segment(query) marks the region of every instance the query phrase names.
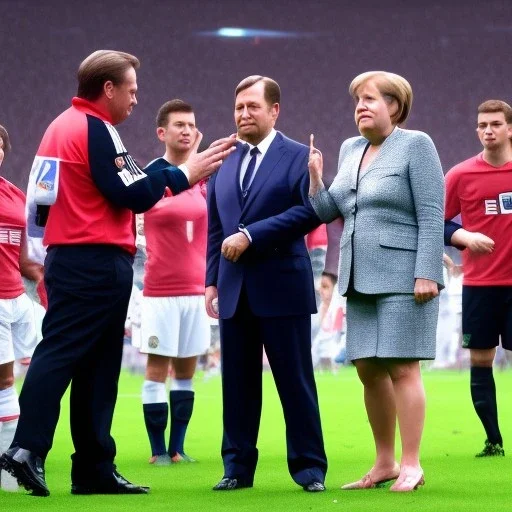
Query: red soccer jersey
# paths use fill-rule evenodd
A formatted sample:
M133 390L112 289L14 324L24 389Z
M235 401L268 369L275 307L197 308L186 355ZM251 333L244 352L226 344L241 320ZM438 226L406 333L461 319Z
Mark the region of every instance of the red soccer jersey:
M200 185L196 185L190 189L175 196L167 196L162 199L150 210L144 214L144 231L146 238L147 260L145 265L144 296L162 297L204 294L205 286L207 228L207 216L206 201Z
M476 254L464 249L463 253L464 285L481 286L512 286L512 161L501 167L494 167L483 160L482 153L453 167L446 175L446 196L445 219L450 221L460 213L463 228L469 231L482 233L494 240L495 248L492 254Z
M24 291L24 286L21 276L19 264L22 240L25 235L25 229L26 225L25 216L25 195L16 187L4 178L0 177L0 291L0 299L10 299L20 296Z

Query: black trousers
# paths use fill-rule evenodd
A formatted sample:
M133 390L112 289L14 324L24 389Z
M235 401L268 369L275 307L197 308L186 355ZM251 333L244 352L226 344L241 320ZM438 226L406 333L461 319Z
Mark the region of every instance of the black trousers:
M314 481L323 482L327 469L327 461L324 447L318 401L311 356L311 314L303 315L265 318L255 316L250 309L245 291L242 291L236 313L231 319L220 320L223 394L223 435L222 452L225 476L242 478L249 482L253 481L258 458L257 442L262 404L262 352L264 346L282 405L286 426L286 440L288 469L294 481L300 485L306 485Z
M132 257L127 252L114 245L70 245L49 248L45 264L45 284L47 289L49 306L43 324L43 339L35 350L20 396L21 413L13 444L29 450L45 459L51 447L59 415L61 398L71 382L70 407L70 425L74 446L72 480L76 483L91 481L91 474L97 481L111 477L116 448L110 432L116 399L122 354L124 327L133 280Z

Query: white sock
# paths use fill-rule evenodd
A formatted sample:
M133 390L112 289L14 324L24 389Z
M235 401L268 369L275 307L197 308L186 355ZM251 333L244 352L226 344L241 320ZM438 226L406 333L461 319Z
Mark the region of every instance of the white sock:
M142 391L142 404L159 403L167 403L167 394L166 387L165 383L157 382L153 381L145 380L143 384Z
M16 429L18 423L18 419L14 419L6 422L0 422L0 454L6 451L9 447L14 437ZM17 479L4 470L0 470L0 488L5 491L14 492L18 491L18 486Z
M2 422L0 422L0 454L5 452L10 446L14 437L18 422L17 417L16 419Z
M173 379L171 383L171 391L193 391L193 383L192 379Z
M20 411L18 400L18 396L15 387L11 385L11 387L1 390L0 391L0 421L10 420L15 419L19 417Z

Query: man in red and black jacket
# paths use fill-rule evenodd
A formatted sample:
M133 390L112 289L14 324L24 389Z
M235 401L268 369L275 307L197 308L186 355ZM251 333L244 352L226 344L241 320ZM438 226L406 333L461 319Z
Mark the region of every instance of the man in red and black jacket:
M162 166L162 159L144 169L140 168L126 150L114 126L126 120L136 103L138 58L123 52L100 50L85 58L78 70L78 93L71 106L51 123L42 140L31 171L28 194L28 235L34 236L41 224L46 224L42 243L47 249L45 264L45 283L48 294L48 307L43 328L43 339L36 349L20 397L21 412L18 427L11 447L0 459L0 466L15 476L21 484L35 495L47 496L49 492L44 475L44 462L51 447L59 415L60 400L71 382L71 430L75 451L72 456L71 489L72 494L140 494L148 492L148 488L131 484L116 471L114 463L116 448L110 433L121 363L124 324L132 285L132 264L135 251L133 213L144 212L162 198L167 187L176 195L215 171L234 146L235 138L218 140L202 153L197 153L200 136L189 159L178 168L171 165Z

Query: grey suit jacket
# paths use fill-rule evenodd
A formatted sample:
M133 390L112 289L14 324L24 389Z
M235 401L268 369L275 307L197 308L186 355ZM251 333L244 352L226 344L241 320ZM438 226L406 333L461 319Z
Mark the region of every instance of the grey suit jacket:
M422 132L401 129L397 127L386 139L375 159L364 172L360 172L358 181L358 171L368 140L362 137L350 138L341 145L337 175L329 189L323 189L310 198L311 204L322 221L328 223L341 215L344 221L343 233L340 241L339 290L342 295L346 293L353 264L353 282L355 290L367 294L402 293L414 293L415 277L433 280L443 287L442 259L444 246L443 234L444 194L444 178L438 154L430 137Z

